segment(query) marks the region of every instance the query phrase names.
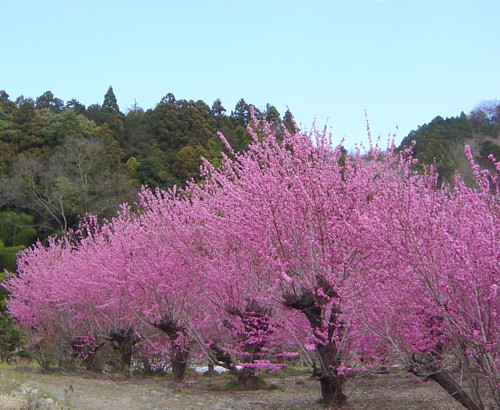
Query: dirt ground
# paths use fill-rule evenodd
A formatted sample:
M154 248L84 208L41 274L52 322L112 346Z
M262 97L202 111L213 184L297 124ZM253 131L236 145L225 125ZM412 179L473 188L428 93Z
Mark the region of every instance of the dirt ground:
M192 409L215 410L232 409L237 410L270 409L279 410L320 409L325 408L317 402L320 397L319 383L304 372L265 377L265 389L251 392L237 391L231 385L232 378L228 375L205 376L194 373L188 375L187 380L180 385L174 385L166 376L132 376L97 374L78 372L67 374L55 373L43 374L37 369L12 368L0 369L0 374L3 380L14 379L50 398L59 405L35 408L64 408L83 410L169 410ZM346 391L349 396L347 409L461 409L462 407L441 390L435 383L421 381L412 376L402 372L391 374L374 375L347 382Z

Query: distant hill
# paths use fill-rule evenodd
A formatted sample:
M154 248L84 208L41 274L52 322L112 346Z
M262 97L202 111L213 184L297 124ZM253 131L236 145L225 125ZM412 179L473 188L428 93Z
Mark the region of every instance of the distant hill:
M458 116L445 119L439 116L435 117L430 123L419 126L417 130L412 131L401 142L400 149L410 146L415 140L414 154L419 160L420 164L431 164L435 161L439 173L443 181L450 181L457 170L467 181L471 181L472 175L464 154L464 145L470 145L476 162L486 168L491 167L491 163L488 159L488 155L492 154L496 159L500 159L500 101L490 101L480 105L467 115L463 112Z

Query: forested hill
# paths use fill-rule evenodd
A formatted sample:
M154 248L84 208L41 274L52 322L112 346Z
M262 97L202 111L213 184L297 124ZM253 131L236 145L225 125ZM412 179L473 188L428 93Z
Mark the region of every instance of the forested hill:
M250 140L246 128L249 118L250 105L242 98L229 114L218 98L211 106L202 101L177 99L170 92L152 109L144 110L136 106L124 113L120 109L111 86L104 96L103 105L95 104L86 107L76 100L64 102L48 91L35 99L20 97L12 101L6 91L0 91L0 225L7 218L6 225L18 226L14 219L24 213L23 227L28 216L40 236L63 233L78 223L79 217L90 211L104 217L113 215L119 203L134 199L140 185L146 184L153 188L167 188L175 184L182 185L190 178L198 175L201 155L217 165L223 147L216 133L221 131L235 150L244 149ZM256 115L278 123L281 119L292 128L291 114L288 110L282 117L273 105L268 104L263 112L256 109ZM19 242L10 234L0 234L5 246L13 246Z
M218 98L211 106L202 101L178 99L171 93L165 95L155 107L147 110L135 106L123 113L110 86L101 104L93 104L87 107L75 99L65 102L48 91L35 99L20 97L12 100L5 91L0 91L0 260L7 247L13 251L30 243L35 237L44 238L53 234L63 234L70 228L76 227L80 217L89 212L105 217L113 215L120 203L134 200L140 185L146 184L151 187L167 188L175 184L182 185L189 179L198 175L202 155L217 166L223 147L216 133L221 131L235 150L244 150L250 140L246 129L249 119L250 105L242 98L229 113ZM401 148L416 140L415 153L422 163L437 161L439 171L445 179L451 178L456 169L466 174L468 165L463 154L464 144L470 144L479 161L484 165L490 152L500 158L500 106L497 102L482 105L469 114L446 119L439 117L413 131L402 141ZM278 123L281 119L289 129L293 127L292 115L289 110L282 116L273 105L268 104L263 111L256 110L256 116Z
M421 164L430 164L435 162L441 178L446 181L450 181L457 170L467 181L471 183L472 174L464 153L464 145L470 145L476 162L485 167L491 167L491 163L488 159L488 155L492 154L496 159L500 159L500 101L489 101L481 104L467 115L463 112L458 116L445 119L439 116L435 117L430 123L422 125L416 130L411 132L403 140L399 148L407 147L415 140L414 153Z

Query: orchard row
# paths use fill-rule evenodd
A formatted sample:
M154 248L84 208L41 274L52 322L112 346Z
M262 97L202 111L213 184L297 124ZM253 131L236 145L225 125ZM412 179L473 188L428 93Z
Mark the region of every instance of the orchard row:
M217 169L205 161L200 181L181 189L153 192L144 187L135 206L125 206L113 220L99 222L95 216L86 216L79 230L62 239L52 239L48 246L38 245L22 253L18 262L18 275L8 280L9 310L29 334L31 347L56 346L78 357L91 369L100 348L111 342L120 352L123 366L130 365L133 356L169 361L176 379L182 379L188 361L201 358L226 368L251 389L260 373L282 368L290 357L315 358L323 398L326 404L340 405L347 401L342 386L351 373L383 365L402 365L415 374L436 381L467 408L481 409L489 403L500 404L497 386L500 381L499 344L499 178L500 164L490 157L498 173L482 172L465 149L477 182L474 188L467 187L457 175L452 186L441 185L433 168L416 173L411 153L372 148L366 153L347 154L339 147L333 148L326 131L290 134L284 127L276 139L274 126L255 119L249 128L253 141L245 152L228 154ZM465 377L455 378L457 368Z

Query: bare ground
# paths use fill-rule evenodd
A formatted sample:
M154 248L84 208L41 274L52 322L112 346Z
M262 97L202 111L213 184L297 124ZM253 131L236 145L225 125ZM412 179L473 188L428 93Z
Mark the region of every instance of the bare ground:
M0 374L3 380L18 379L23 386L28 386L55 400L67 408L81 410L168 410L193 409L214 410L231 409L246 410L273 409L277 410L320 409L324 408L318 401L320 395L318 382L310 377L306 372L265 377L266 386L263 390L253 391L235 391L231 385L232 377L227 375L207 376L191 373L185 382L179 385L174 385L167 376L128 376L75 372L68 374L55 373L45 374L35 369L15 368L0 368ZM463 408L432 382L424 382L402 371L389 374L373 375L347 382L346 391L349 396L348 404L345 408L350 410L367 409L433 409L446 410ZM27 407L30 408L62 408L55 403L53 407Z

